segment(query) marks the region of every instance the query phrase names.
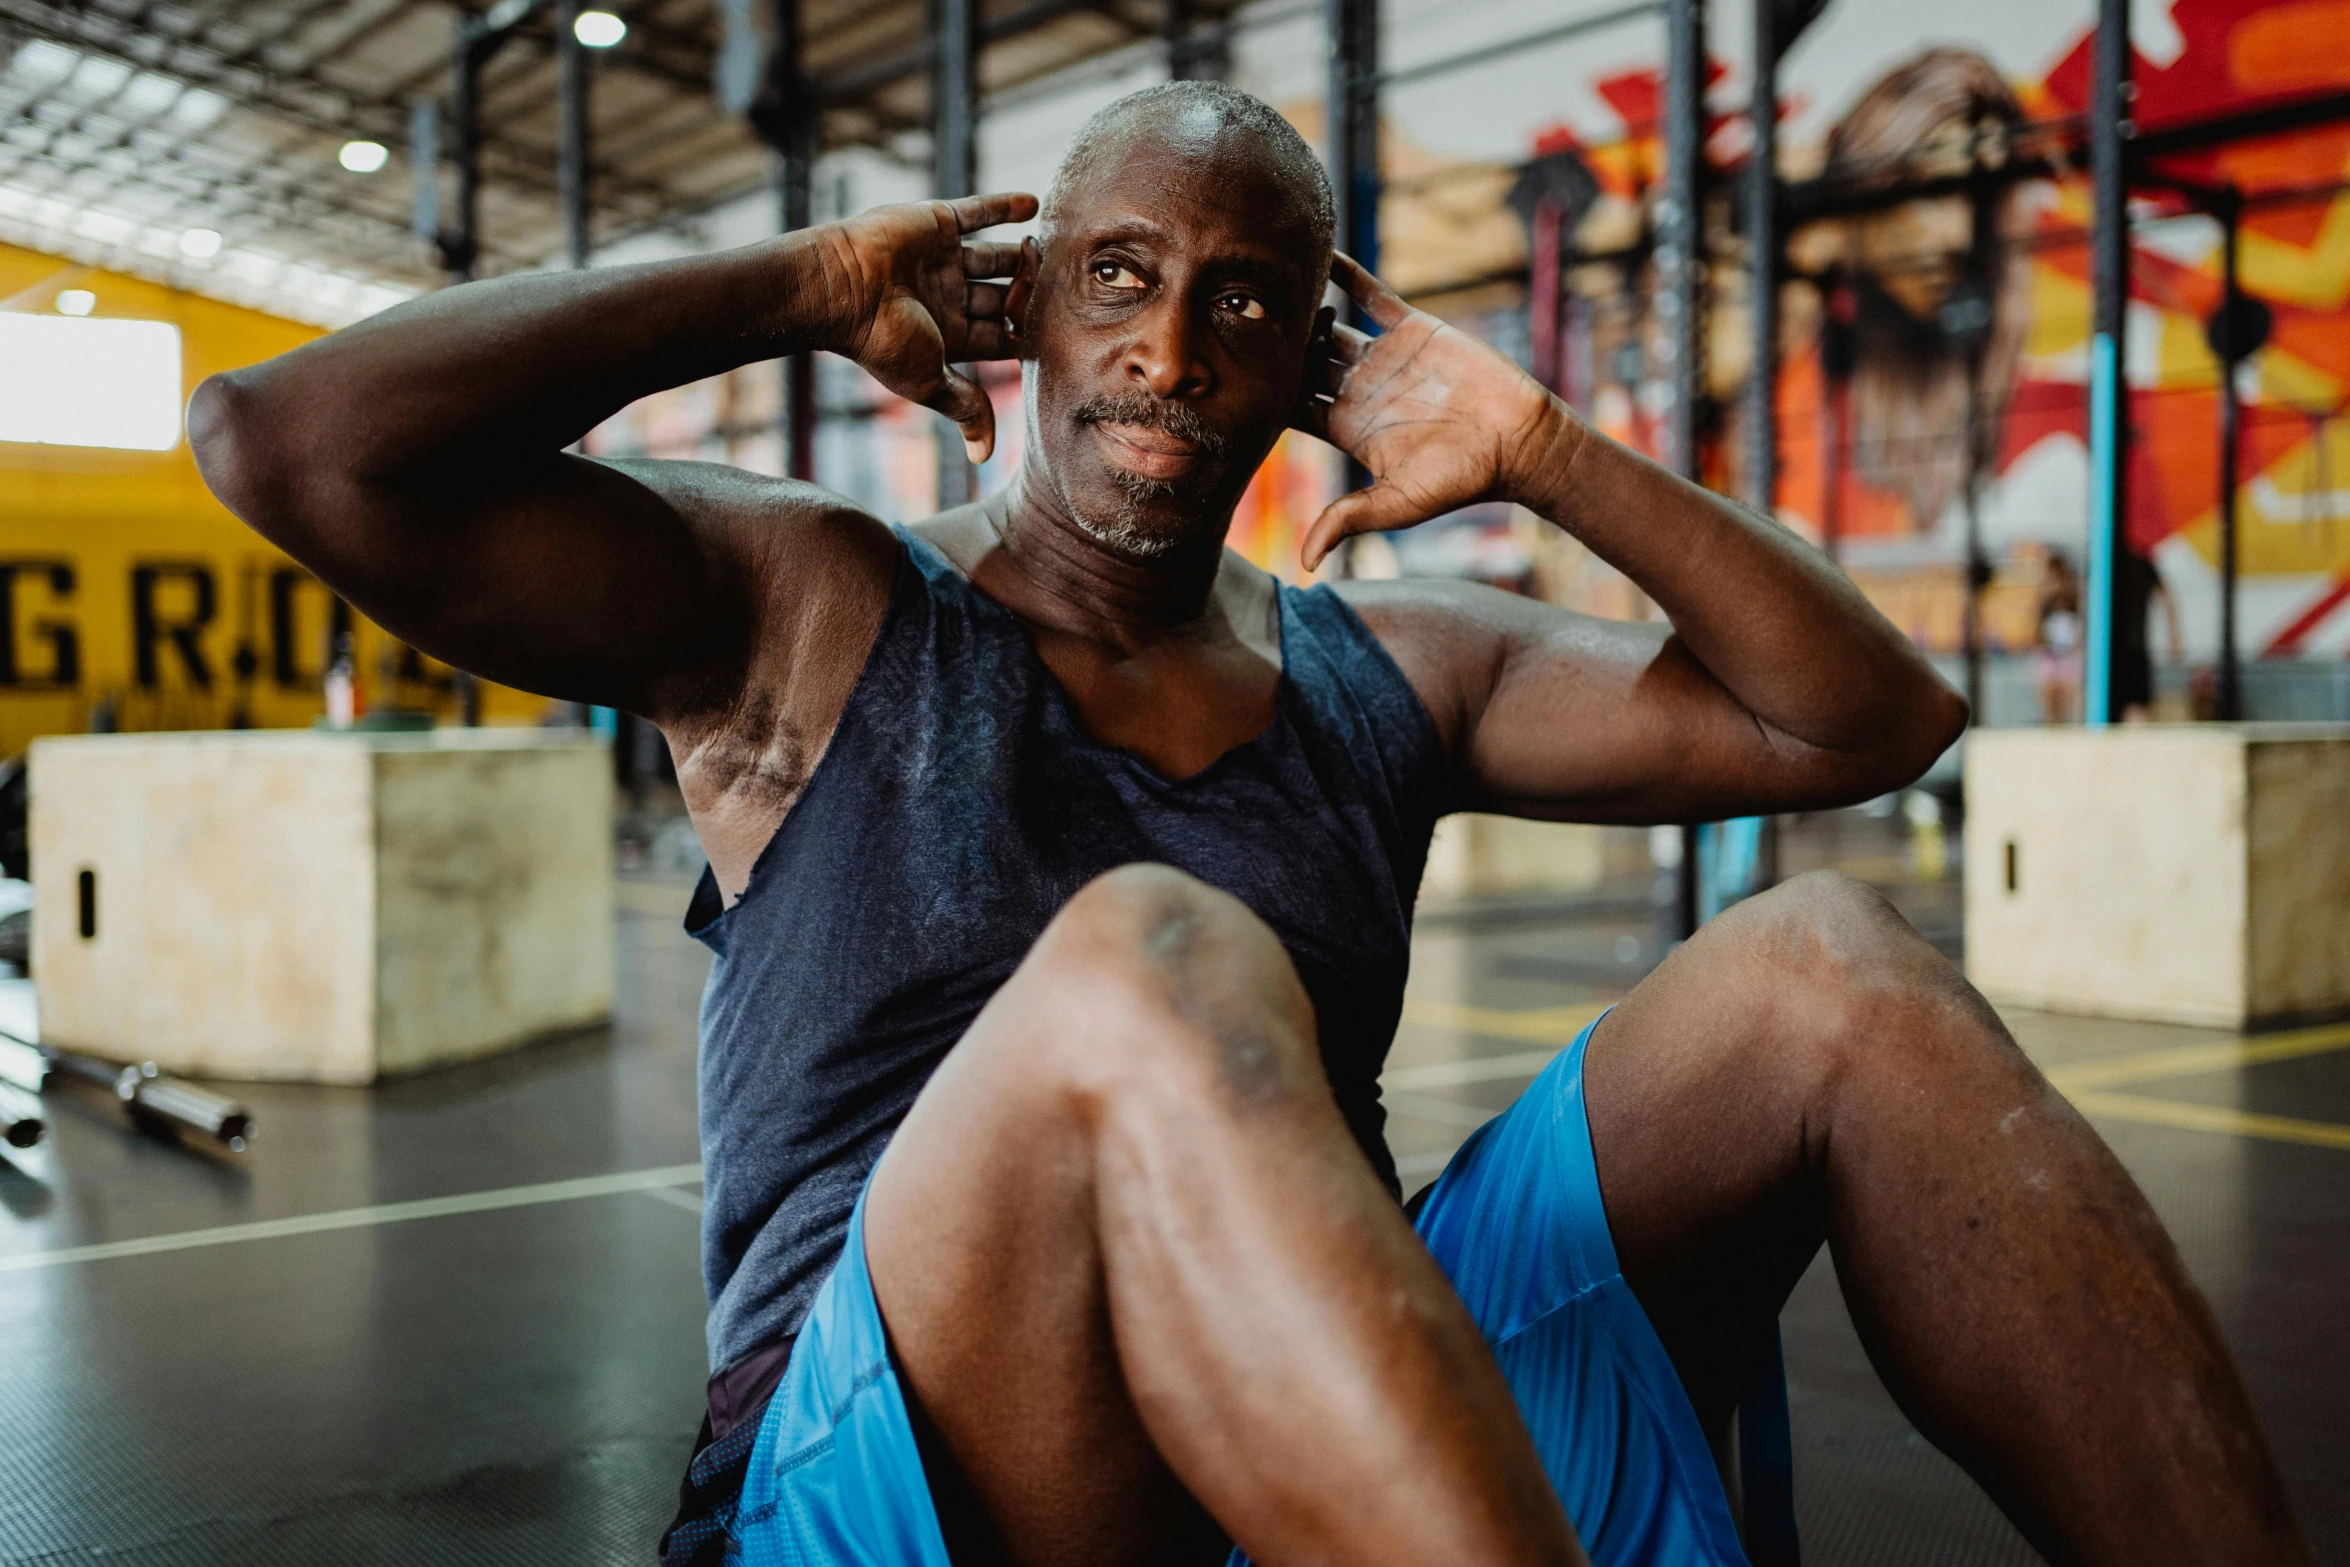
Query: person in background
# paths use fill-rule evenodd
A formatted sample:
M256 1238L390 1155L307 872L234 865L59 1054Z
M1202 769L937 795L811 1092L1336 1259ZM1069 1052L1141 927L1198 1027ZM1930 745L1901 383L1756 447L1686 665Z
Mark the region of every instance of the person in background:
M2149 635L2149 617L2158 603L2163 614L2165 660L2174 666L2184 661L2183 637L2177 603L2152 559L2126 547L2120 555L2117 579L2117 633L2113 669L2116 701L2125 722L2148 722L2153 716L2154 668Z
M2082 600L2080 581L2068 557L2061 551L2051 550L2046 559L2038 619L2039 637L2034 656L2034 672L2044 722L2053 726L2077 721L2081 680Z

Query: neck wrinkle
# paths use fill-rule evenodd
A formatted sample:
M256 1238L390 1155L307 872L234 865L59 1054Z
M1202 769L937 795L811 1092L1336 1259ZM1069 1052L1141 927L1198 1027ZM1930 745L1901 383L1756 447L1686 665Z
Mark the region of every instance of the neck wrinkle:
M1156 559L1140 560L1118 554L1077 523L1048 483L1037 483L1025 464L1006 491L982 506L997 546L988 556L1027 587L1009 608L1052 631L1074 635L1128 652L1169 639L1170 634L1204 627L1212 618L1223 552L1223 528L1204 533L1196 546L1181 546Z

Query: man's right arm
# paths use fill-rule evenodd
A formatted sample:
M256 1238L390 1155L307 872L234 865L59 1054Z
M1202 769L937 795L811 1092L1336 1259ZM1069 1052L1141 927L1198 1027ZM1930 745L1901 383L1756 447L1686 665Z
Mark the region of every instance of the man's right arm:
M428 653L507 685L671 719L726 706L774 633L787 643L823 631L830 591L871 583L889 542L872 520L810 488L698 463L592 461L565 449L635 398L753 362L821 347L856 357L892 388L955 417L975 445L993 439L987 399L947 365L1008 354L1002 282L1020 263L1017 247L964 242L963 233L1031 214L1026 196L894 207L716 256L599 271L534 275L465 286L408 303L274 360L207 380L190 406L189 438L208 484L237 513L385 628Z

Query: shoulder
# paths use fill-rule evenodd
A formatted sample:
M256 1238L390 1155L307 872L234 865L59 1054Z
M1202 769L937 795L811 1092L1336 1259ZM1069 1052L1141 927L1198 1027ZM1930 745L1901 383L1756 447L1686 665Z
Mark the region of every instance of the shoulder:
M1532 599L1480 584L1446 579L1349 580L1330 584L1337 596L1363 621L1417 693L1435 723L1448 751L1454 750L1498 680L1510 649L1542 633L1547 622L1566 613Z
M767 608L769 579L795 589L794 597L877 592L886 599L901 546L887 525L848 499L811 483L759 474L725 464L653 459L602 459L602 465L653 492L731 567L751 573L754 602Z
M845 498L809 483L763 475L718 463L617 459L601 465L654 493L699 543L703 566L747 612L746 633L726 667L705 670L669 704L665 724L696 736L749 723L827 733L886 616L904 547L886 524Z

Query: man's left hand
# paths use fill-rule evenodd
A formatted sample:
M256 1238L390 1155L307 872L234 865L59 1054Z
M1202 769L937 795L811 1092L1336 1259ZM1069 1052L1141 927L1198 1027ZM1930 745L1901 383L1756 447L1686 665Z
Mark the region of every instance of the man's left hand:
M1350 256L1335 255L1331 277L1383 332L1377 339L1340 324L1327 329L1324 376L1311 376L1297 426L1338 446L1371 472L1374 483L1333 501L1310 526L1301 545L1301 559L1309 571L1351 534L1404 528L1470 503L1511 497L1512 477L1533 456L1563 441L1573 448L1588 432L1534 380L1490 346L1407 304Z

